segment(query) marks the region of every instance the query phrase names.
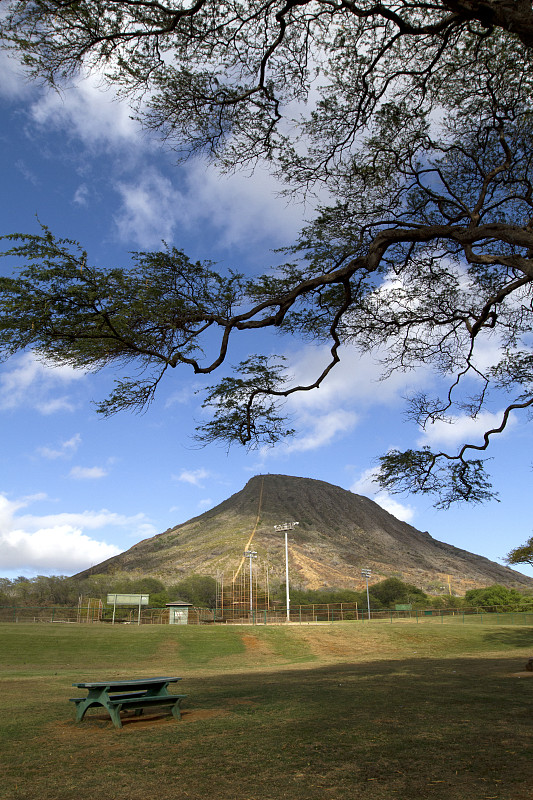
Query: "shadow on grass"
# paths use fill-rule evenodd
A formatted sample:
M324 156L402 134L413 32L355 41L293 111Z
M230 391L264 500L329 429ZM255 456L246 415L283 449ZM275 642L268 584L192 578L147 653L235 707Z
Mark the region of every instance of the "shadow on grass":
M483 639L491 645L504 645L510 648L517 647L515 648L531 646L531 655L533 655L533 632L531 628L505 627L507 628L497 629L493 628L489 630L483 631Z
M200 758L201 771L220 781L227 772L227 758L244 779L244 770L236 762L262 764L261 786L267 797L320 798L321 792L336 798L350 797L380 800L396 797L413 800L431 797L456 800L479 798L498 798L508 800L531 800L531 762L530 711L533 682L518 679L516 672L523 669L523 658L480 659L425 659L349 664L273 674L222 677L204 693L191 692L197 702L211 708L228 709L228 698L247 697L255 705L233 708L232 719L214 720L211 728L224 736L224 756ZM250 738L241 740L243 725ZM283 780L276 776L276 769L285 775ZM248 792L253 784L246 780ZM228 782L227 797L232 796Z
M523 657L484 658L463 658L391 660L263 672L183 677L188 696L182 722L155 719L152 724L132 722L119 731L99 720L78 725L67 721L69 710L59 703L49 708L50 718L23 713L15 704L16 716L25 718L14 737L16 743L3 786L8 788L7 798L54 800L99 800L107 796L117 800L146 800L156 788L158 800L192 799L241 800L394 800L531 800L531 701L533 681L519 679L516 674L523 666ZM38 700L42 685L25 683L22 689L28 709Z

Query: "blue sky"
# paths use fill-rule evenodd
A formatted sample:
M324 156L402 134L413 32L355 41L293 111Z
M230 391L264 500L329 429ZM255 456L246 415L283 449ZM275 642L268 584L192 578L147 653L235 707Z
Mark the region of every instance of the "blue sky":
M268 451L252 452L214 447L198 449L191 439L196 421L203 419L199 390L215 381L173 370L150 409L143 415L122 414L105 420L97 415L91 401L104 398L113 386L113 372L89 375L40 363L30 351L0 365L0 575L73 574L220 503L258 473L276 473L317 478L371 497L393 513L439 539L503 563L506 553L532 535L530 514L532 430L519 418L492 448L492 471L501 502L437 512L427 498L385 496L371 481L376 457L392 446L403 448L424 443L449 446L477 435L471 419L459 419L454 426L436 426L424 436L404 418L403 396L412 389L431 387L434 378L424 369L378 383L379 367L370 357L360 358L346 349L343 360L323 389L291 399L290 409L299 435ZM209 258L249 274L262 272L278 258L271 249L291 243L311 209L278 197L274 181L261 171L224 177L198 160L176 168L170 153L131 120L128 108L88 79L59 94L26 84L13 63L0 58L0 157L2 164L1 233L38 231L38 219L59 235L79 240L95 266L127 266L130 250L157 249L163 239L183 250L193 259ZM287 355L295 379L314 378L327 356L322 348L258 334L236 343L231 359L233 364L255 350ZM4 275L14 266L4 259L0 266Z

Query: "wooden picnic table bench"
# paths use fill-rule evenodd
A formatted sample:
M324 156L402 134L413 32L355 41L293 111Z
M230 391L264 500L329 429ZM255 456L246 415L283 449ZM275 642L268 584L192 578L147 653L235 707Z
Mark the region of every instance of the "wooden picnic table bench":
M89 693L84 697L70 698L70 702L74 702L76 706L76 722L80 722L89 708L100 705L108 711L115 727L122 728L120 712L130 709L134 710L136 715L142 714L144 708L168 706L176 720L181 719L180 703L187 695L169 694L168 689L169 684L178 682L182 678L176 677L156 677L152 678L95 682L72 683L75 687L87 689Z

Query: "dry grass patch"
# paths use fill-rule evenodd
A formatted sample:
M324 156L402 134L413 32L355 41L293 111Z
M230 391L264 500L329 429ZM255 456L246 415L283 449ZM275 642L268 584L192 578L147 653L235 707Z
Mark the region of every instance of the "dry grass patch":
M0 746L3 756L2 800L141 800L156 795L159 800L290 800L531 800L531 717L533 682L524 679L523 666L530 653L532 629L485 628L466 631L411 629L379 626L358 630L348 625L329 628L235 629L230 635L215 629L190 629L187 648L167 648L164 641L176 642L175 630L151 640L148 632L131 633L140 658L132 657L132 641L106 633L110 655L97 671L90 651L93 638L103 650L102 634L87 628L45 636L34 629L42 644L41 659L47 671L52 657L46 646L57 635L69 660L57 674L45 673L35 646L23 680L7 675L1 682ZM70 683L85 675L85 652L97 679L113 668L131 677L150 664L151 674L183 674L180 690L188 694L181 723L163 714L130 719L117 731L104 713L95 712L77 726L74 722ZM0 676L11 672L19 653L0 656ZM220 660L233 660L235 670L220 671ZM143 642L152 642L150 658L144 659ZM260 651L266 663L258 667L254 655Z

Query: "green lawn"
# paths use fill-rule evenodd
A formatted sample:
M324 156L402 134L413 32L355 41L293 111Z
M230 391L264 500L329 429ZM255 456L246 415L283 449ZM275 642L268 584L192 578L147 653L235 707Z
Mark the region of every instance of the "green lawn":
M525 626L431 626L346 623L328 626L260 627L172 627L168 626L0 625L0 727L1 799L80 800L174 800L180 798L215 800L346 800L427 800L532 800L532 760L533 680L522 670L533 649L533 629ZM71 682L162 674L183 676L178 691L188 694L181 723L161 714L125 720L122 730L115 729L104 713L92 709L81 724L75 725Z

